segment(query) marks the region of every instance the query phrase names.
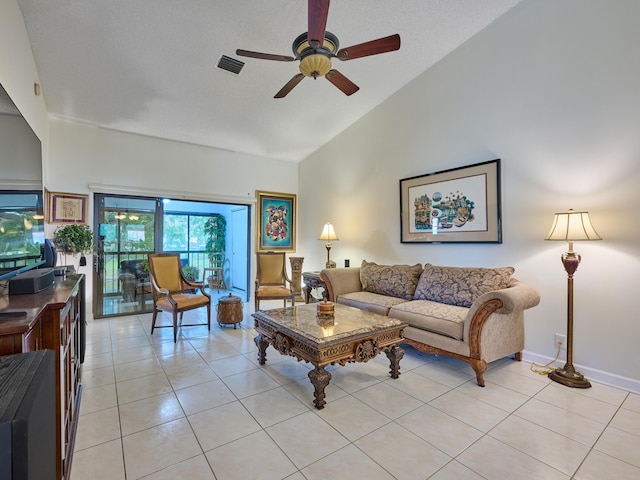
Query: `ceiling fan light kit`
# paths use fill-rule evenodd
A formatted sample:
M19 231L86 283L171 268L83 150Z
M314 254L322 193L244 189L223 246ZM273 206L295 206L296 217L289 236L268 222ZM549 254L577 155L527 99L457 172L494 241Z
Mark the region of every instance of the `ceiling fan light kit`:
M299 67L301 73L308 77L312 77L316 80L319 75L321 77L326 75L331 69L331 60L325 56L318 54L314 54L306 57L301 60Z
M315 48L309 43L307 31L296 38L292 47L293 52L300 61L299 69L301 73L308 77L311 77L315 79L319 76L324 76L332 69L331 56L335 56L336 51L338 50L339 44L337 37L329 32L325 32L324 43L320 46Z
M349 47L340 50L338 38L326 29L329 5L329 0L308 0L308 31L301 34L293 42L292 49L295 57L257 52L239 49L235 51L237 55L266 60L288 62L300 60L299 69L301 73L296 74L273 98L283 98L306 76L316 79L323 76L346 95L351 95L359 90L358 86L332 67L331 58L337 58L342 61L393 51L400 49L400 38L398 34L392 35Z

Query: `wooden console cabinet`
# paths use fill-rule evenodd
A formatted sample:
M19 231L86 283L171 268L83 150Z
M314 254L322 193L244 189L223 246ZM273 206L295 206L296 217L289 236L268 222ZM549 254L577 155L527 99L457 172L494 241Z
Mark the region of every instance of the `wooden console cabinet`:
M56 453L56 480L69 480L82 390L81 382L82 364L84 357L84 319L85 277L82 273L57 278L54 285L36 294L12 295L3 298L7 304L1 311L19 311L26 312L26 316L0 318L0 355L7 355L44 349L51 349L55 355L55 364L60 366L55 369L56 401Z

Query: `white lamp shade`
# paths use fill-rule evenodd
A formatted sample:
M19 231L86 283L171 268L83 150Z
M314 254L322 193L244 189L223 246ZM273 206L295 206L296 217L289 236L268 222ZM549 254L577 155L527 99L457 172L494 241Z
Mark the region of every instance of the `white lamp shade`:
M319 238L319 240L323 240L327 242L340 240L337 236L331 223L327 222L324 226Z
M576 212L571 209L566 212L555 213L555 217L551 228L545 240L570 241L601 240L601 238L595 230L591 223L588 212Z

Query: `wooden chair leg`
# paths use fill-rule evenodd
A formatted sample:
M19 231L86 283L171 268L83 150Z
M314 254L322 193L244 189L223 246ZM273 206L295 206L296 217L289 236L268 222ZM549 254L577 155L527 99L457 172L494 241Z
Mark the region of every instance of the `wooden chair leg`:
M157 317L158 311L154 308L152 319L151 335L152 334L153 334L155 328Z
M207 305L207 321L208 331L210 331L211 321L211 306L210 301Z
M260 300L256 297L254 302L255 312L258 312L259 310L259 304Z
M177 343L177 336L178 318L177 313L175 310L173 313L173 331L174 343Z

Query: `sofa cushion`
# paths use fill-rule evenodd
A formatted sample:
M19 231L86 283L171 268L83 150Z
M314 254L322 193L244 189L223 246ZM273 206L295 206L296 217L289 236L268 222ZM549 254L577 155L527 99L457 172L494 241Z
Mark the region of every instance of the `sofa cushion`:
M386 316L392 306L406 302L406 300L394 297L368 292L353 292L347 294L339 295L336 301L338 303L354 307L371 312Z
M422 266L418 264L412 266L406 265L381 265L363 260L360 272L360 278L363 291L400 298L408 300L412 299L422 271Z
M496 290L507 288L509 284L511 276L514 272L514 267L489 268L444 267L426 264L420 279L413 298L417 300L426 300L465 307L470 307L477 297L485 293Z
M388 317L397 319L417 328L453 338L457 340L463 340L464 323L469 310L468 308L424 300L415 300L394 306L389 310Z

